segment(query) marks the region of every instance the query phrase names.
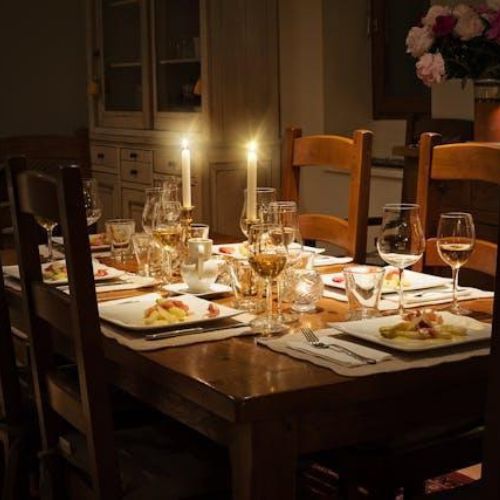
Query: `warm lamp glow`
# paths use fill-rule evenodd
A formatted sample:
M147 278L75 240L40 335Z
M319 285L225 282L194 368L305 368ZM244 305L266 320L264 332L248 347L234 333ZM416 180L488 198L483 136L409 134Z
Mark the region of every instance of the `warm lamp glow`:
M183 138L181 144L183 149L187 149L189 146L189 142L187 138Z

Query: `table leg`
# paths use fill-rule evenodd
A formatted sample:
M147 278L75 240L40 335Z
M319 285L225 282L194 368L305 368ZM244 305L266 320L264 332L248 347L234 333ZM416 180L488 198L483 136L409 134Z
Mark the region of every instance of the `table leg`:
M232 472L232 482L233 500L291 500L295 498L295 480L297 465L297 448L298 444L296 423L292 419L287 420L283 419L279 421L263 421L240 425L235 429L230 448Z

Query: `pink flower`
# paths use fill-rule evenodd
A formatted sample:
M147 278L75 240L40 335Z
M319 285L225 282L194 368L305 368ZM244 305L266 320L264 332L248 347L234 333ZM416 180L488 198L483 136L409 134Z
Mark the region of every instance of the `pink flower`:
M417 76L422 80L425 85L430 86L435 83L440 83L446 79L446 73L444 59L440 53L433 54L431 53L426 53L420 57L416 64Z
M500 12L498 12L495 16L495 17L490 20L490 27L486 33L486 38L491 39L489 40L494 40L500 43Z
M474 9L464 4L460 4L454 8L453 13L457 20L454 30L461 40L466 41L481 35L485 27L483 21Z
M412 27L409 32L406 39L407 53L410 53L413 57L417 58L421 56L430 49L434 41L434 38L429 28L425 27Z
M442 16L446 16L451 15L451 11L450 7L446 6L434 5L428 11L426 15L422 19L422 24L431 28L433 27L436 21L437 17Z
M452 15L447 15L445 16L438 16L435 23L433 27L434 34L438 37L443 37L448 35L453 32L453 30L458 20Z

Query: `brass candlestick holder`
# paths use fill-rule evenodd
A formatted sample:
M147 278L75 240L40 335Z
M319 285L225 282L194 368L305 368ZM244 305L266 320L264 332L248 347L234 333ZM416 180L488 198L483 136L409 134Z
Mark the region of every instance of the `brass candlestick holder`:
M191 206L187 207L183 206L181 209L181 214L180 219L181 229L182 233L181 238L183 249L187 249L187 243L191 236L191 225L193 221L193 211L195 207Z
M260 224L262 220L258 219L248 219L246 218L242 220L246 229L247 239L250 232L250 230L253 225Z

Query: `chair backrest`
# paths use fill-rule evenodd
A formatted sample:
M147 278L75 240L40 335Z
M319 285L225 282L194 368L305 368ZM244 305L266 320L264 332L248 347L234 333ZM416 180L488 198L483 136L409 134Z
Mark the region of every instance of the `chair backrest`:
M424 261L417 264L415 268L419 270L424 266L440 267L444 265L436 250L436 239L431 237L429 228L433 227L439 214L432 212L429 201L431 193L431 181L447 180L460 181L483 181L500 186L500 148L484 143L466 143L441 145L441 135L433 133L425 133L421 135L420 145L419 164L417 190L417 202L421 208L421 215L424 232L427 238L427 246ZM496 276L497 258L497 244L477 239L473 255L464 267L492 276Z
M364 262L366 252L370 184L372 133L363 129L355 131L352 139L333 135L319 135L302 137L302 131L298 128L286 128L282 154L282 198L299 202L300 174L301 167L320 166L334 166L350 173L349 204L347 220L332 215L318 214L300 214L299 221L301 234L304 239L325 241L342 248L358 262Z
M90 478L97 498L114 500L120 496L120 482L113 436L113 429L108 390L106 366L102 349L100 327L87 229L80 172L78 167L73 166L56 168L51 172L42 173L27 169L25 158L15 158L8 161L7 174L18 260L23 288L27 331L30 340L35 394L43 449L48 452L57 452L63 430L60 417L85 436L87 445ZM60 224L65 241L65 250L70 296L43 282L35 228L35 216L47 218ZM56 368L54 360L55 342L59 337L71 340L78 373L78 387L70 383Z

